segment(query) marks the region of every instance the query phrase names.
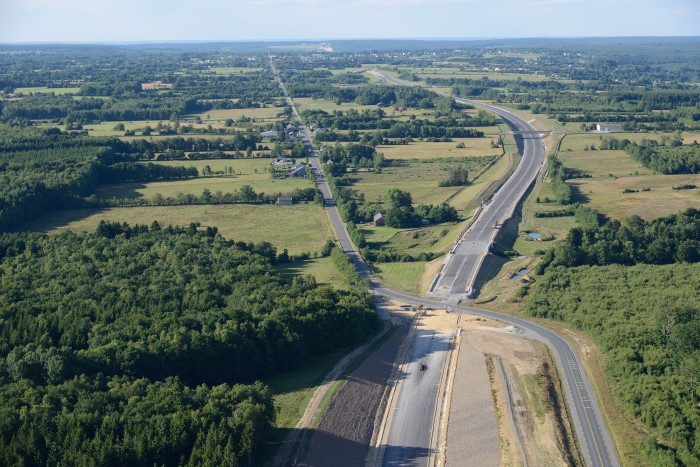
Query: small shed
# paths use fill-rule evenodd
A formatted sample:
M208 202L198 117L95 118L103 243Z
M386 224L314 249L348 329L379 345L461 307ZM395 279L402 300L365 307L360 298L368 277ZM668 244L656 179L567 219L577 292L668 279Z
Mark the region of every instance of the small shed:
M373 220L376 226L381 226L385 225L385 215L382 213L378 213L374 215Z
M604 132L621 132L623 131L622 126L621 124L612 124L607 123L603 124L597 124L596 127L597 131Z
M276 204L279 205L292 205L293 203L293 199L290 197L278 197L277 200Z

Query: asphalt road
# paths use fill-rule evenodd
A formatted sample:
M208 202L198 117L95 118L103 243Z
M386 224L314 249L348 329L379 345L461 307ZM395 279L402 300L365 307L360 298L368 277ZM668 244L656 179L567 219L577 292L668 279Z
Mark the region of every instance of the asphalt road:
M495 319L517 326L522 332L522 336L536 339L543 342L552 349L559 371L563 374L567 401L584 459L589 466L615 466L619 465L610 435L605 425L591 386L576 354L568 342L553 332L537 324L504 314L472 307L455 305L454 312L465 312ZM401 409L401 428L396 428L399 409L394 413L387 437L393 444L385 446L385 458L396 465L408 462L427 464L427 457L415 456L417 449L429 455L430 441L426 444L417 439L404 438L408 433L402 434L403 427L417 425L428 426L432 423L437 387L419 382L407 383L411 379L422 378L414 373L406 372L398 397L407 397L417 406L412 406L411 410ZM445 304L439 301L405 295L383 287L368 269L350 240L345 227L341 220L325 181L308 134L304 131L302 136L310 152L309 160L315 171L317 181L325 199L328 212L339 239L341 248L351 257L360 274L369 278L377 295L436 308L444 308ZM524 122L520 118L502 109L488 105L459 99L459 101L478 105L496 113L515 124ZM523 152L537 150L538 141L523 137ZM426 349L423 358L434 353L441 353L443 362L446 351L421 345L417 350ZM301 127L301 121L280 80L280 84L288 103L292 106L294 118ZM386 80L400 85L407 84L384 76ZM495 195L491 203L495 205L503 201ZM426 416L426 406L432 406L433 412ZM397 464L396 458L403 454L407 457ZM407 396L400 396L404 392L413 393ZM523 154L523 162L529 155ZM428 371L436 370L432 365ZM422 444L422 446L411 446L411 444ZM531 158L536 164L536 156ZM410 358L422 358L417 355ZM273 73L277 75L273 65Z
M383 453L377 465L388 466L423 466L429 464L431 453L430 447L433 423L441 375L453 333L427 330L420 330L416 334L399 379L395 397L389 411L386 436L383 441L384 446ZM419 369L422 363L427 367L423 370Z

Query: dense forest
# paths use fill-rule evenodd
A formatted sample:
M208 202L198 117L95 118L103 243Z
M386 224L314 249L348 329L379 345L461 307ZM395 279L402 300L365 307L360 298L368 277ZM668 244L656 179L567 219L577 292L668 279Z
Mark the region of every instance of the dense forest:
M606 379L611 390L628 414L640 421L648 430L648 437L635 446L632 463L643 462L656 466L700 465L700 410L698 393L700 376L700 297L697 280L700 275L700 264L677 263L665 265L638 264L634 266L612 265L605 266L549 267L543 277L539 278L526 307L526 314L560 320L590 334L604 353Z
M638 449L651 465L697 465L700 461L700 439L697 435L700 424L700 410L697 400L697 387L700 375L700 295L696 280L700 274L700 210L690 208L681 213L649 221L633 216L624 223L610 221L600 227L593 221L585 227L571 229L564 243L548 250L534 271L541 275L526 306L526 314L560 320L591 334L606 356L606 371L609 385L624 408L660 438L648 437Z
M5 465L29 460L33 463L135 463L198 464L202 462L231 463L248 459L259 449L274 418L269 391L260 385L242 386L278 370L296 367L310 354L331 351L354 343L379 329L370 298L361 286L346 292L317 286L312 277L285 282L270 264L278 258L274 247L225 241L212 229L131 226L103 222L94 234L4 234L0 239L0 266L4 280L0 295L0 399L4 423L0 431L0 448Z

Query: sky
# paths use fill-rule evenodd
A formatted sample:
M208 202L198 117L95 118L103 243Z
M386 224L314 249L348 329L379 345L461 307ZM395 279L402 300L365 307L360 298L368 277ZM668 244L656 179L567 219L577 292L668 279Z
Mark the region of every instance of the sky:
M363 38L455 38L657 36L700 36L700 0L369 0L61 0L0 0L0 43L23 42L84 42L322 40Z

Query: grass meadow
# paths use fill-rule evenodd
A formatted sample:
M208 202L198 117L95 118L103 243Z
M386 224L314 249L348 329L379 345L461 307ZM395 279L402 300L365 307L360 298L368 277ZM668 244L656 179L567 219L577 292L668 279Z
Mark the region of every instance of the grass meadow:
M454 138L452 142L421 142L417 141L404 145L380 145L376 147L376 150L383 153L386 159L428 159L449 157L478 156L488 156L501 154L501 147L491 148L491 141L496 141L498 138L485 137L483 138ZM459 148L455 147L460 143L464 143L465 148Z
M354 182L351 189L364 194L366 201L374 202L380 199L388 189L396 187L411 192L413 204L440 204L459 191L461 187L439 187L438 183L448 177L449 169L465 164L471 177L475 177L487 164L487 159L482 162L471 160L463 163L455 159L443 160L402 160L393 160L391 166L382 168L381 173L367 172L355 172L350 175Z
M267 241L274 245L280 253L286 247L291 255L307 252L319 252L327 240L335 237L324 209L317 205L299 205L287 206L235 204L232 205L201 205L155 206L118 208L57 210L39 218L27 225L26 230L51 233L66 230L77 231L94 231L101 220L149 225L156 219L162 226L173 225L186 226L193 222L199 222L203 227L216 226L223 237L237 241L254 242Z

